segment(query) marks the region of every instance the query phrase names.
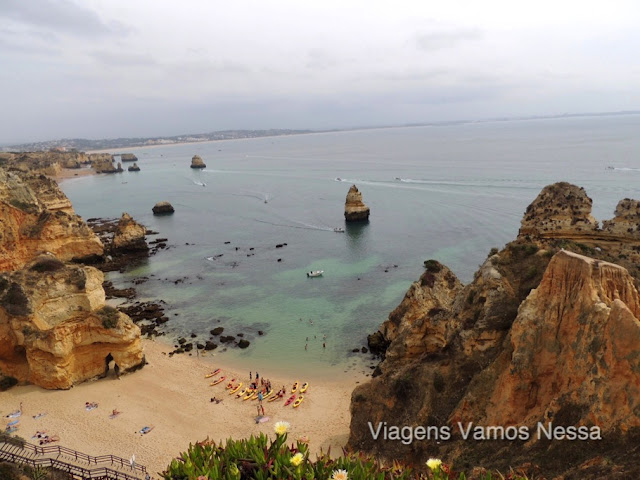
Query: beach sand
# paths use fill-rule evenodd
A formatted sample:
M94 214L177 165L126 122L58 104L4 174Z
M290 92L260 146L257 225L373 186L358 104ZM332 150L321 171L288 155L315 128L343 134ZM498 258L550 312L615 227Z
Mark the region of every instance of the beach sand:
M55 175L51 175L50 178L58 182L63 180L68 179L87 176L96 174L95 169L88 167L83 167L78 169L73 169L63 168Z
M214 440L239 439L263 432L273 437L274 422L283 420L291 423L290 440L307 435L312 453L331 447L332 454L340 454L348 438L350 418L349 408L351 393L357 382L365 381L365 377L346 377L338 382L312 381L300 408L284 407L284 401L264 402L265 414L271 418L267 423L255 424L257 401L244 401L229 395L225 387L229 380L234 377L248 384L248 371L237 375L210 357L200 358L182 355L168 356L171 346L158 341L144 340L144 347L148 364L142 370L116 378L111 374L106 378L81 384L69 390L52 391L33 386L18 386L0 394L0 428L10 420L4 417L24 403L17 434L34 444L33 434L40 429L60 437L60 445L94 456L111 454L128 460L134 453L138 463L146 466L154 479L177 456L188 448L189 444L209 437ZM213 387L203 375L219 367L228 379ZM277 390L284 384L289 391L295 378L270 378L268 372L263 372ZM85 410L85 402L97 402L99 407L91 411ZM152 431L144 435L138 433L144 426L154 426ZM113 419L108 418L114 407L123 413ZM224 399L219 405L209 401L212 396ZM35 420L32 416L45 411L45 415Z

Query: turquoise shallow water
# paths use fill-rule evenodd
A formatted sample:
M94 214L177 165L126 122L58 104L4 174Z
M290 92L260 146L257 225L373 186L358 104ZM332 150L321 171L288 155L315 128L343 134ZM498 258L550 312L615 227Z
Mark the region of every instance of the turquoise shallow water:
M362 356L349 354L350 349L360 346L401 300L411 282L420 276L424 259L435 258L451 267L464 283L469 281L491 247L501 247L516 236L523 211L546 184L565 180L583 186L594 200L594 215L600 220L610 218L619 199L639 196L640 164L640 115L471 124L441 127L417 127L329 133L135 149L142 172L83 177L62 182L61 186L82 217L118 217L124 211L168 239L171 247L125 274L110 274L115 283L123 286L140 276L151 276L149 281L136 287L142 299L164 299L169 305L168 337L196 333L201 341L214 326L223 325L227 334L244 332L252 344L248 350L228 350L221 359L252 369L303 370L323 375L367 369ZM368 225L344 225L343 202L351 184L356 183L372 213ZM160 200L169 200L177 210L172 217L153 217L151 207ZM208 167L200 172L189 168L192 155L200 154ZM318 269L326 271L322 278L307 278L305 272ZM347 228L345 233L332 232L337 225Z

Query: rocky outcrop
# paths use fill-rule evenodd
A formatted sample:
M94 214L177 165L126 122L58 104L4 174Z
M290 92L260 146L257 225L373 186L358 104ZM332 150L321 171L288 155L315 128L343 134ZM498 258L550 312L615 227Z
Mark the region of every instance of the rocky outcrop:
M154 215L162 215L173 214L175 210L174 209L172 205L168 202L167 201L164 201L156 203L152 209Z
M111 155L104 154L104 156L101 156L95 159L91 162L92 167L96 173L117 173L117 168L113 164L113 160Z
M62 169L77 169L90 162L88 156L82 152L65 152L50 151L46 152L21 152L17 153L9 152L4 152L0 153L0 166L10 167L25 172L42 173L50 175L54 175Z
M614 219L603 221L602 232L616 238L627 239L631 238L640 240L640 201L626 198L620 201L616 207L615 211L615 215Z
M145 239L146 229L145 227L137 223L126 211L122 216L118 224L113 238L112 247L114 253L138 251L146 251L149 249Z
M3 374L50 389L65 389L84 381L105 375L109 360L115 361L121 372L138 368L145 364L140 338L140 330L129 317L110 307L105 306L105 295L102 286L103 274L93 267L73 265L66 265L52 255L45 255L37 258L18 271L0 274L0 369Z
M59 189L56 183L42 175L28 174L7 171L0 169L0 272L20 268L40 253L51 252L64 261L80 261L102 256L103 246L99 239L73 211L68 199Z
M197 169L201 169L206 168L206 164L205 164L202 159L199 155L195 155L192 157L192 161L190 167L190 168Z
M499 251L492 251L469 285L463 287L451 272L434 260L425 262L426 271L376 333L370 336L370 346L378 348L383 357L371 382L357 387L352 394L350 447L386 457L423 465L426 458L438 456L462 469L478 466L505 469L510 467L539 465L548 478L571 471L576 473L562 478L601 478L602 471L592 469L600 455L609 459L607 473L620 472L610 478L634 478L633 458L640 432L640 301L637 287L639 271L628 256L637 244L631 229L639 202L624 200L618 205L615 218L600 231L591 215L591 202L584 191L567 183L546 187L527 210L518 239ZM375 439L374 430L385 421L387 426L431 427L429 438L409 442ZM554 427L581 428L586 440L549 440L538 426L550 424ZM500 436L509 426L529 435L512 440ZM462 434L470 423L476 428L466 440ZM631 272L619 264L628 262Z
M123 154L121 154L121 161L124 162L134 162L138 160L138 159L135 154L127 153Z
M128 171L132 171L136 172L141 170L140 169L136 162L133 165L128 167Z
M350 187L350 188L346 198L344 215L347 222L366 222L369 218L370 209L362 201L362 194L358 190L355 184Z

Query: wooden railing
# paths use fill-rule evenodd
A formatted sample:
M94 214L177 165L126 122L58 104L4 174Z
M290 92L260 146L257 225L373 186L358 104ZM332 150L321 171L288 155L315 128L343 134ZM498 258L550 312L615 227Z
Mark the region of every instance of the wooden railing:
M9 443L0 441L0 459L15 463L27 464L33 467L48 467L65 472L77 478L85 479L138 480L145 477L147 473L146 467L136 463L132 466L129 461L112 455L107 455L94 457L68 448L57 445L36 446L27 442L23 443L13 442ZM109 468L109 466L124 469L131 469L131 474Z

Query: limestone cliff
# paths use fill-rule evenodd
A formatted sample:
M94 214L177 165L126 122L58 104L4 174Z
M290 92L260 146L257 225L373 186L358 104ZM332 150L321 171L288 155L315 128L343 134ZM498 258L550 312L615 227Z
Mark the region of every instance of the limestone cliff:
M357 222L368 221L370 210L362 201L362 194L354 184L350 188L346 197L344 217L347 222Z
M82 167L82 165L89 163L89 159L86 153L80 152L50 152L4 152L0 153L0 166L9 167L26 172L52 174L56 171L64 168L69 169L77 169Z
M518 240L507 245L502 251L493 250L468 286L462 286L448 269L435 261L425 262L425 273L369 341L382 350L383 359L370 382L356 388L352 396L352 419L349 446L391 459L401 459L417 465L436 455L464 469L480 464L494 469L538 464L548 476L579 471L578 479L601 478L596 457L603 454L616 468L607 470L608 478L636 478L640 470L631 460L640 435L640 302L637 288L638 268L630 259L637 254L635 231L629 231L638 213L638 202L626 199L617 206L616 216L600 230L591 215L591 201L583 190L565 183L546 187L526 212ZM368 422L375 428L379 422L401 426L431 426L450 430L451 439L434 438L406 443L373 438ZM528 440L463 440L458 423L466 427L468 421L481 426L522 427L533 433ZM536 437L538 423L601 429L602 440L554 441Z
M144 359L140 338L140 330L127 315L105 305L105 295L102 286L103 274L93 267L64 264L52 255L45 255L37 258L18 271L0 274L0 370L3 374L50 389L65 389L83 381L103 375L109 361L113 359L122 371L132 370L143 365Z
M62 260L79 260L93 258L103 255L103 246L98 238L74 212L68 199L59 189L56 183L44 176L17 172L10 172L0 169L0 271L13 270L21 267L39 254L47 251L52 253Z

